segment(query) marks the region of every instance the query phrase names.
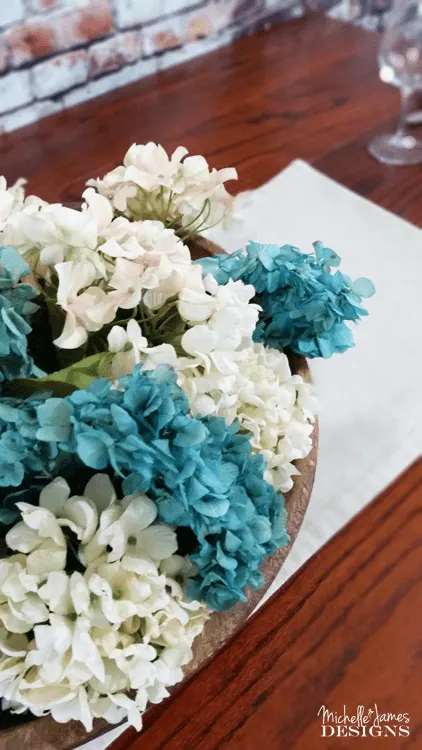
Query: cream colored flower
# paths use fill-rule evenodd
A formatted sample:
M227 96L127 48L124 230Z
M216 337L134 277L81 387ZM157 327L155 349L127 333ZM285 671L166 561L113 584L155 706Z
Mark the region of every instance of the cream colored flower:
M71 261L56 263L55 268L59 281L57 293L57 302L66 313L66 318L64 328L61 334L54 342L60 348L72 349L81 346L88 339L88 332L98 331L107 323L112 322L119 306L119 300L107 293L101 287L91 285L95 278L95 270L92 264L88 262L75 263Z
M312 447L313 424L318 407L313 388L297 375L292 376L286 355L256 343L234 351L215 351L217 333L206 326L195 326L186 333L182 341L183 346L196 357L196 363L202 355L201 365L177 367L178 381L188 398L194 415L223 416L230 425L237 418L242 428L250 433L253 450L262 454L267 462L265 478L279 491L286 492L293 486L292 477L299 473L293 462L308 455Z
M89 180L88 184L113 203L115 209L131 219L145 218L151 214L163 220L173 220L181 226L188 227L192 230L200 231L226 218L231 213L234 199L227 191L224 183L237 178L237 171L232 168L219 170L211 169L203 156L187 156L187 150L180 146L170 157L161 146L151 142L144 145L134 144L126 154L123 164L107 174L103 179Z
M72 496L67 482L59 477L42 490L38 507L19 503L23 520L9 531L5 541L19 553L0 561L0 692L5 708L21 711L28 709L38 717L49 711L57 722L80 720L90 732L95 717L103 717L113 723L127 718L138 730L142 725L142 715L149 701L158 702L168 695L168 688L182 679L182 667L190 659L192 642L201 631L208 612L200 602L187 602L184 597L183 578L192 568L182 557L172 555L178 549L174 530L156 521L156 505L141 493L118 500L108 475L97 474L90 479L82 496ZM77 536L79 560L86 565L84 572L64 570L67 548L64 532ZM170 576L172 570L179 581Z
M26 181L22 179L18 180L13 186L7 187L7 182L4 176L0 176L0 231L5 228L12 215L22 209L24 205L25 195L24 187L26 183Z
M32 576L46 575L53 571L64 569L66 561L66 542L62 531L53 514L44 508L32 506L25 503L18 503L17 507L21 510L23 521L17 524L6 534L6 543L13 550L28 553L26 560L26 569L28 574Z
M233 359L232 353L244 345L251 345L252 337L258 318L259 306L250 302L255 294L254 288L239 281L230 281L224 286L208 286L213 290L213 294L205 294L205 281L198 281L198 290L196 294L183 291L179 309L182 316L194 323L195 308L198 310L198 320L201 316L205 323L192 326L184 335L181 342L183 349L192 356L202 358L205 367L209 370L211 361L227 375L230 368L233 373L237 368L232 368L230 364ZM204 290L199 294L199 283ZM230 352L229 358L225 357L226 352Z
M157 516L157 508L154 502L142 494L127 497L122 503L123 512L119 519L102 531L97 539L100 544L111 548L107 558L110 563L122 558L125 553L132 555L144 555L153 560L158 561L169 557L177 551L177 543L175 533L168 525L158 523L151 525Z

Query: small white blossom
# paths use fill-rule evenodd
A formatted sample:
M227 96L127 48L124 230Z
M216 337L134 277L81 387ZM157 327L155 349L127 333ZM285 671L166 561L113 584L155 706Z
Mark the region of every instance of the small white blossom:
M95 276L100 277L104 275L104 268L100 258L96 252L99 234L96 220L87 213L65 207L59 204L35 204L30 211L29 207L13 215L11 223L15 230L14 245L19 252L24 255L36 274L47 279L51 279L51 269L54 265L68 261L91 263L95 271Z
M145 145L139 145L133 144L127 153L124 159L124 165L126 169L124 180L126 182L131 182L148 191L152 191L162 186L171 189L177 187L178 177L181 171L181 162L183 158L188 152L186 148L182 147L178 147L170 158L162 146L150 142Z
M241 281L230 281L224 286L213 285L209 280L197 281L194 293L188 294L186 289L181 291L179 306L180 314L188 319L193 315L196 309L207 316L202 324L194 325L182 336L181 344L186 353L201 360L208 371L212 364L225 374L236 371L233 367L233 359L237 359L233 353L245 346L250 346L260 310L259 306L251 302L255 294L254 286L246 285ZM206 283L211 293L205 291Z
M111 367L111 375L115 380L123 375L130 374L135 366L141 361L141 352L147 349L148 345L147 339L143 336L139 324L134 320L130 320L127 325L126 332L122 326L113 326L108 336L108 341L109 351L115 353Z
M79 348L88 338L88 331L99 331L103 325L112 321L117 313L118 301L98 286L90 286L95 279L95 271L91 263L76 263L68 261L56 264L55 268L59 279L57 294L57 302L66 313L65 325L61 335L53 342L59 347L68 349Z
M26 181L22 179L18 180L13 186L7 187L7 182L4 176L0 176L0 231L3 230L12 215L22 209L24 205L25 195L24 187L26 183Z
M107 338L109 351L114 353L109 375L115 380L124 375L130 374L138 363L143 362L144 369L153 369L160 364L167 364L176 369L180 364L173 346L165 343L155 347L149 347L147 339L142 335L142 331L138 323L133 319L128 322L126 330L121 326L113 326Z

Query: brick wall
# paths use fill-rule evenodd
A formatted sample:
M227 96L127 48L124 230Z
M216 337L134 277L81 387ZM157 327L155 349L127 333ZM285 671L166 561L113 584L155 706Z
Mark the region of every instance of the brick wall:
M343 20L351 21L367 28L382 31L385 25L385 21L393 5L393 0L307 0L307 6L312 9L327 12L331 17Z
M250 32L276 19L288 18L302 13L302 0L0 0L0 132L8 132L62 109L100 95L169 66L220 47L241 34Z

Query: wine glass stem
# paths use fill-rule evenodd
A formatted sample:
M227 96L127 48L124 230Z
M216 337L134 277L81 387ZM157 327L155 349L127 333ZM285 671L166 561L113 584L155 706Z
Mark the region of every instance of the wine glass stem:
M400 138L405 138L408 134L408 118L412 111L413 107L413 94L412 89L405 87L401 87L401 106L399 119L397 131L396 135Z

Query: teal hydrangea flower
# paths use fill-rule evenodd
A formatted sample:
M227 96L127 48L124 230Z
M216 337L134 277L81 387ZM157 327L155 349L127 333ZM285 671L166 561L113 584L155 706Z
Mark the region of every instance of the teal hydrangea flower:
M177 436L169 439L169 453L174 457L178 471L164 474L164 487L159 476L154 483L151 496L155 498L161 518L168 523L190 528L195 534L199 547L190 557L198 568L198 575L188 582L188 596L203 599L211 610L225 611L241 600L246 602L245 587L251 586L258 590L264 582L259 568L265 557L280 547L288 544L285 522L284 498L264 480L265 462L261 455L251 456L250 436L239 434L237 422L228 426L223 418L212 417L199 421L204 429L203 438L194 451L179 450L175 443Z
M0 249L0 382L13 380L17 378L34 377L45 375L34 363L28 351L27 337L32 329L28 322L28 317L39 308L32 301L36 294L32 285L20 281L21 278L31 273L29 266L14 248L7 246Z
M170 368L159 368L151 374L137 370L131 376L121 379L121 389L114 389L108 381L97 378L86 390L77 390L69 396L62 398L53 397L51 392L40 393L24 399L0 397L0 486L19 486L27 473L37 477L54 477L71 454L76 455L84 465L96 470L101 470L109 466L137 490L145 491L150 487L154 462L159 445L153 451L151 444L179 412L188 412L188 402L176 383Z
M44 441L39 439L38 435L40 424L38 411L48 401L51 394L46 393L24 399L0 397L0 487L20 487L26 475L43 478L55 477L60 452L57 441Z
M354 282L338 270L332 274L330 270L340 264L339 256L320 242L314 243L315 254L305 254L293 246L262 245L251 241L245 250L229 255L221 255L199 260L205 272L213 275L219 284L226 284L229 279L240 280L255 287L257 294L253 301L262 307L254 337L255 341L283 351L287 349L307 357L329 357L333 354L343 352L354 345L352 332L345 321L357 322L369 313L361 306L362 299L373 295L375 291L373 284L367 279L361 278Z
M250 585L259 588L263 580L259 568L265 556L287 542L284 501L264 479L265 461L259 454L252 457L249 437L238 433L238 424L228 426L223 418L198 419L190 416L188 401L176 382L176 373L166 365L151 371L144 371L137 367L131 375L121 379L119 388L113 388L108 381L97 379L89 387L62 398L55 398L48 393L32 396L26 399L0 398L0 487L20 486L25 478L55 477L77 457L82 464L98 471L111 467L122 482L124 495L144 491L157 502L159 515L165 522L190 529L196 537L196 546L191 556L199 571L189 584L188 593L192 598L201 597L211 609L224 610L245 599L244 588Z

